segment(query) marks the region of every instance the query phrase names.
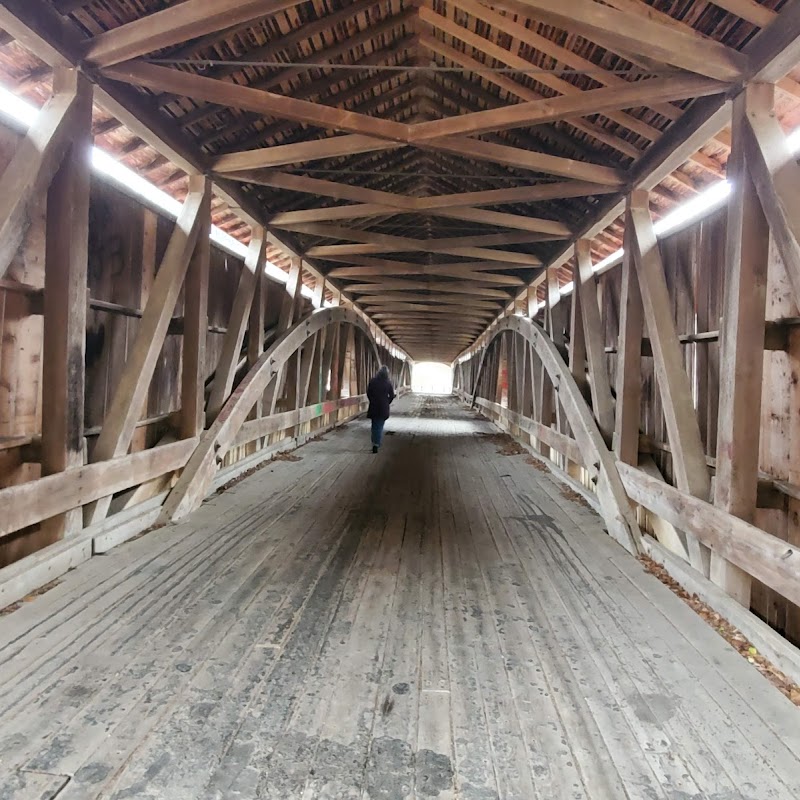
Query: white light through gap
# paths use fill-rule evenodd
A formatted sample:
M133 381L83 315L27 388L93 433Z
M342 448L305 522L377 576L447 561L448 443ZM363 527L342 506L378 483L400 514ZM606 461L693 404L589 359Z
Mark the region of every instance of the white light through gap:
M126 193L144 201L175 220L179 214L182 206L179 201L99 148L93 146L91 152L91 161L93 170L117 186ZM37 107L0 86L0 116L20 127L27 129L35 120L39 112ZM213 225L210 232L211 241L232 255L244 260L248 252L248 247L217 226ZM269 261L266 265L266 274L284 284L288 279L288 275ZM313 291L304 285L300 293L309 298L313 297Z

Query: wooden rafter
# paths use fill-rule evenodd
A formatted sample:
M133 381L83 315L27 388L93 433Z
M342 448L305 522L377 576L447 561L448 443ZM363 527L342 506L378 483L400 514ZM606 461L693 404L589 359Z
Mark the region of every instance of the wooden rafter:
M303 0L275 0L266 15L263 0L216 0L211 8L206 0L186 0L186 2L146 16L95 37L86 45L85 52L86 60L99 66L109 66L211 33L216 33L235 24L251 22L269 15L274 15L298 5Z
M690 33L662 23L610 7L591 0L494 0L491 5L508 9L521 14L547 20L563 29L576 32L612 49L621 48L622 52L637 55L720 80L737 80L745 70L747 63L746 57L726 46L695 33Z

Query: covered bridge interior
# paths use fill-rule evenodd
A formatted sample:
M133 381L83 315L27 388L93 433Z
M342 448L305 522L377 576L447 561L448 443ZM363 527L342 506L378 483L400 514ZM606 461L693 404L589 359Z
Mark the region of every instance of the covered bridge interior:
M299 798L504 800L508 798L797 798L800 786L800 0L0 0L0 798ZM367 388L382 364L398 392L379 453L370 448ZM425 361L453 367L452 395L411 393L413 369Z

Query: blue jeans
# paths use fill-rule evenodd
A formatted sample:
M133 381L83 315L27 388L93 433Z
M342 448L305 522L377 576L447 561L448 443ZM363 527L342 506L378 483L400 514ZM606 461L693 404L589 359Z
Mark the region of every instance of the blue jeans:
M382 419L371 419L371 439L374 446L380 447L382 441L384 428L386 420Z

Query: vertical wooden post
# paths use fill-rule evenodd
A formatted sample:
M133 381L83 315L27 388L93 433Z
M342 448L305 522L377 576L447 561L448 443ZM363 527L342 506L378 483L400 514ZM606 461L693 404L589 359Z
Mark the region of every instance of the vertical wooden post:
M340 325L339 327L337 348L335 352L336 357L335 368L332 375L332 399L337 400L343 398L344 392L347 362L350 338L352 334L352 326L348 325ZM333 379L335 376L335 384Z
M518 337L514 334L509 334L507 357L508 385L508 393L507 400L508 408L513 411L518 411L517 398L518 375L517 370L517 361Z
M142 212L141 272L141 280L139 289L138 304L139 308L146 308L155 279L157 266L158 232L159 216L149 208L143 207ZM147 449L147 427L135 428L131 441L131 453ZM148 397L145 393L138 417L147 417ZM126 329L126 339L128 334Z
M302 282L302 260L298 257L293 257L291 261L291 265L286 285L286 294L284 295L279 322L279 330L281 333L289 329L295 321L300 302Z
M331 352L328 343L333 334L330 326L321 330L317 336L317 341L313 364L305 399L303 404L308 405L320 403L324 396L327 374L325 370L325 358Z
M302 283L302 258L293 256L283 296L278 326L278 336L290 329L294 322L299 305ZM272 385L265 394L264 406L268 414L275 413L278 403L281 399L287 380L296 381L297 359L296 355L279 372Z
M750 108L769 113L773 107L774 89L773 85L752 84L735 99L733 108L732 143L733 147L728 164L728 175L733 187L728 206L726 253L726 279L721 337L720 391L717 443L717 468L714 496L714 503L737 517L752 522L755 516L758 473L760 418L764 348L767 270L769 255L769 228L747 168L743 138L743 127L747 125L746 113ZM748 609L750 605L751 579L749 575L712 551L711 558L711 579Z
M322 377L320 401L324 400L333 398L335 365L334 362L339 344L341 324L337 324L333 327L328 329L322 365Z
M561 297L557 274L558 270L554 268L548 268L546 275L546 287L547 309L549 331L551 338L558 348L563 347L565 342L564 335L563 304L561 301Z
M671 305L661 258L649 210L649 194L645 191L633 191L630 196L628 206L633 235L631 239L648 330L653 352L656 374L663 402L663 407L668 436L673 456L672 463L678 488L704 500L709 500L710 481L697 419L694 410L688 376L685 370L680 345L672 316ZM710 568L710 551L695 538L687 533L687 542L692 565L708 577Z
M530 347L527 340L523 340L521 360L521 369L522 373L520 379L522 383L521 413L527 417L532 418L534 413L534 399L533 374L532 369L533 363L530 354Z
M531 319L535 317L538 307L537 292L535 287L528 287L527 292L527 316Z
M581 308L589 375L589 387L591 395L593 411L604 439L609 445L612 439L614 426L614 402L611 394L604 345L603 328L597 298L597 286L593 270L590 240L582 239L575 244L575 256L578 267L579 284L576 288L580 295Z
M248 324L247 358L248 366L253 366L264 351L266 318L266 307L268 287L263 263L256 276L256 287L253 302L251 306Z
M251 305L248 324L247 357L248 368L250 368L257 362L264 350L265 342L266 308L268 282L266 278L264 264L262 263L256 274L256 284L254 297ZM259 397L249 415L249 419L258 419L263 415L264 397L263 393ZM254 452L262 447L265 440L260 438L251 444L251 451Z
M263 228L257 228L253 233L249 248L241 274L229 319L221 353L212 385L208 403L207 416L212 421L222 408L232 389L253 301L258 283L258 274L264 270L264 265L266 242L266 233Z
M184 296L184 320L181 389L181 427L180 434L182 438L191 438L200 434L204 426L204 407L205 403L204 380L206 339L208 334L208 290L210 259L211 191L209 182L203 176L191 176L189 191L201 191L203 195L203 204L199 212L200 218L196 247L186 274Z
M359 391L358 378L358 370L360 342L357 329L353 326L349 326L349 345L348 376L347 374L349 398L357 396Z
M325 277L321 275L316 281L312 302L314 308L320 309L323 308L324 302L324 296L326 281Z
M635 467L638 463L641 393L642 376L641 369L641 352L644 318L638 278L633 261L631 223L626 209L624 236L624 249L620 298L620 322L617 359L617 375L616 420L614 438L614 449L618 459Z
M75 70L55 69L53 80L54 97L65 92L76 93L76 113L72 120L71 145L51 183L47 200L42 383L42 436L41 457L42 475L50 475L84 463L84 402L85 370L84 363L87 307L88 223L89 216L92 85ZM75 535L82 528L82 512L80 508L42 522L42 529L51 541Z
M586 349L582 317L581 298L579 289L580 281L577 262L573 266L573 288L571 302L569 357L570 370L583 396L588 399L589 395L586 374Z

